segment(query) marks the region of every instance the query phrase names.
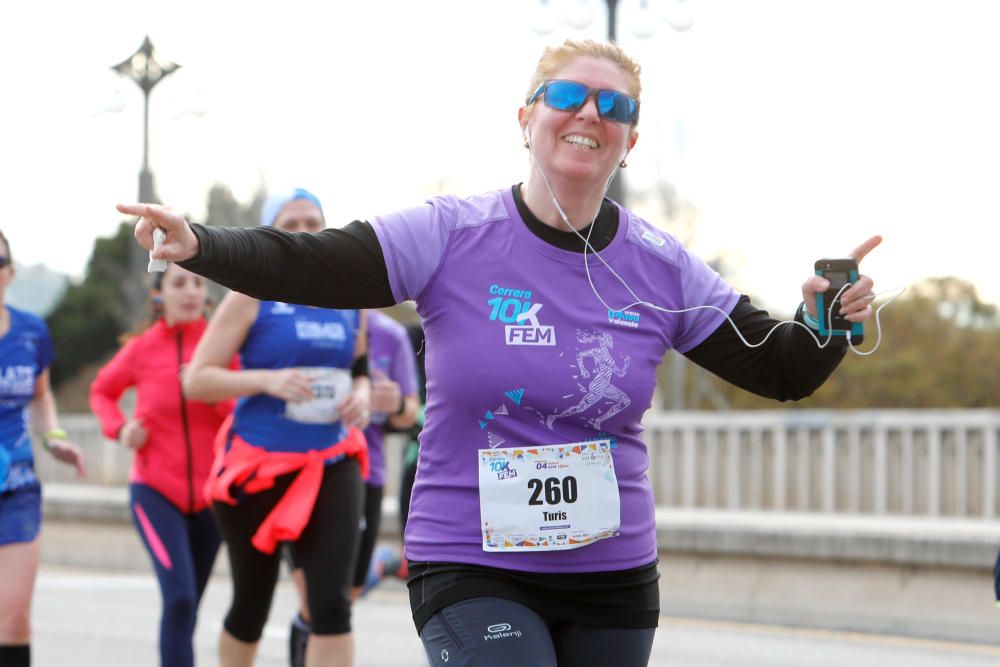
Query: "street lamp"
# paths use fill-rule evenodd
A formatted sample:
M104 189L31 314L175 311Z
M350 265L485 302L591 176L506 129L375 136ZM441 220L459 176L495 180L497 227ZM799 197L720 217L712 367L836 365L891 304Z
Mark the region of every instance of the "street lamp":
M152 172L149 168L149 98L154 87L167 76L178 69L180 64L159 61L148 34L142 44L134 53L111 69L134 82L142 90L144 99L143 147L142 167L139 178L139 203L158 203ZM129 268L130 279L125 289L129 318L134 321L139 316L145 296L145 287L141 277L145 272L148 259L143 249L136 243L130 243Z
M540 34L547 34L555 29L560 17L555 5L562 4L562 19L573 29L584 29L591 21L593 14L590 0L539 0L533 20L533 29ZM635 0L638 5L638 19L633 27L633 33L642 38L650 37L655 31L655 24L651 19L651 4L661 4L662 18L669 26L679 33L688 29L694 24L688 0ZM607 11L606 40L618 43L618 10L622 0L603 0ZM623 176L619 169L608 188L607 197L625 206L624 196Z
M167 76L178 69L180 65L169 62L160 62L148 34L142 44L130 57L110 68L136 83L144 93L143 159L139 187L139 200L143 203L157 203L152 173L149 169L148 157L149 141L149 99L152 89Z

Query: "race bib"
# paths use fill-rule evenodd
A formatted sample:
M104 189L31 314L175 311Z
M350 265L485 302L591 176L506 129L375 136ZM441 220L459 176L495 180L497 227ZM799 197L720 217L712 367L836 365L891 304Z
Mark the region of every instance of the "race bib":
M348 395L352 388L352 377L347 369L323 367L298 367L297 370L307 375L310 379L314 399L301 402L286 402L285 417L290 420L301 423L322 424L330 424L339 421L340 415L337 406Z
M609 439L562 445L479 450L479 490L484 551L541 551L575 549L616 535L620 525L620 499Z

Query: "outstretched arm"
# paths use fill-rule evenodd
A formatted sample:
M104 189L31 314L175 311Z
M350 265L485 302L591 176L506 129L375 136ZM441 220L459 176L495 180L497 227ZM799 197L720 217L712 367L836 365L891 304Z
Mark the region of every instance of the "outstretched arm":
M292 234L268 227L252 228L221 228L190 224L180 215L163 205L118 205L120 212L141 216L135 227L136 240L144 247L153 250L153 228L163 229L167 237L153 257L181 263L186 268L237 291L258 299L274 300L332 308L384 307L395 303L390 286L384 258L377 238L369 223L356 221L343 228L325 230L316 234L302 233Z
M808 397L820 387L839 365L846 351L846 343L835 338L822 348L817 344L818 332L809 333L803 326L785 324L758 347L749 348L734 331L729 321L723 321L715 332L685 354L687 358L735 385L759 395L783 401ZM753 306L748 297L742 296L729 315L744 338L752 343L762 341L778 322L765 311ZM846 319L853 322L864 322L872 317L872 278L861 274L856 283L842 294L840 299ZM830 285L824 277L812 276L802 284L803 303L794 318L801 324L804 311L816 317L816 293L824 291ZM853 250L849 255L859 262L882 241L881 236L873 236Z

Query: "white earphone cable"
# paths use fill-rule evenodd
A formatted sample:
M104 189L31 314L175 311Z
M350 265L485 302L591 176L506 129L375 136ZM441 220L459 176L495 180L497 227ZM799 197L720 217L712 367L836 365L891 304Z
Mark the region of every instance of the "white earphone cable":
M584 242L583 258L586 275L592 291L601 304L610 311L619 312L638 306L643 306L659 311L672 314L679 314L701 309L713 309L723 314L743 344L750 348L755 348L763 345L778 327L789 324L796 325L804 329L814 340L820 349L825 348L832 340L833 330L829 328L826 340L822 342L811 327L795 320L784 320L776 323L758 343L749 343L728 313L716 306L707 304L681 309L668 309L646 301L638 296L627 283L590 243L590 238L594 225L592 220L585 237L571 224L567 215L560 204L541 165L535 158L529 132L526 128L525 137L530 156L541 176L556 210L566 226ZM604 266L628 292L635 301L625 306L615 309L605 301L594 284L589 265L588 251L599 259ZM876 342L872 349L863 352L857 349L852 340L850 330L845 332L847 342L852 352L861 356L867 356L875 352L881 343L882 333L880 312L906 290L904 286L888 300L879 306L874 312L877 335ZM840 296L853 283L846 283L831 301L826 321L831 323L834 307ZM616 164L606 182L602 196L606 195L611 182L620 167ZM879 296L884 293L874 294L874 299Z

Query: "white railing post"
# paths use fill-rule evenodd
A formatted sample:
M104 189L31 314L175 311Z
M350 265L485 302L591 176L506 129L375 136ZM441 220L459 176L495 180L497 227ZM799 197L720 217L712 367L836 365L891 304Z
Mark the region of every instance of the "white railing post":
M967 515L968 444L967 433L963 425L957 423L955 427L955 451L954 484L955 516L963 517Z
M911 516L914 512L914 486L916 481L914 474L914 441L912 428L908 425L903 425L900 432L901 438L901 471L900 475L901 493L901 512Z
M848 483L848 509L854 513L861 513L861 486L860 427L852 421L848 429L848 461L847 465Z
M752 509L763 509L764 503L763 485L764 479L764 458L762 428L751 427L749 431L750 449L750 461L748 466L750 474L750 504Z
M927 499L928 515L934 517L939 516L942 511L941 501L942 497L941 485L942 477L941 463L942 445L941 431L939 425L933 424L927 429L928 461L928 495Z
M874 514L883 514L887 513L887 489L888 485L887 454L887 428L882 424L878 424L875 429L874 436Z
M773 496L773 510L782 511L786 509L787 501L786 486L787 472L787 453L788 447L786 426L780 423L772 427L773 459L773 472L772 476Z
M997 426L991 421L983 427L983 441L984 451L983 462L982 518L987 519L993 519L996 515L997 455L996 449L997 445Z
M682 503L685 508L693 508L695 504L697 482L696 473L697 468L696 461L697 452L696 443L696 430L690 425L681 430L683 442L682 467Z
M727 508L734 510L741 509L742 501L741 477L742 471L741 462L740 431L737 425L730 425L727 432L728 466L726 500Z
M811 443L810 431L808 427L801 427L796 430L797 458L797 498L799 510L805 512L810 510L811 498Z
M835 428L833 424L826 424L822 431L822 512L835 513L836 485L836 467Z
M719 495L719 432L716 427L706 427L703 432L705 440L704 451L704 462L703 477L705 493L705 507L720 508Z

